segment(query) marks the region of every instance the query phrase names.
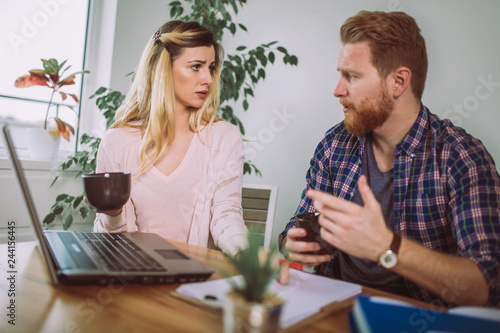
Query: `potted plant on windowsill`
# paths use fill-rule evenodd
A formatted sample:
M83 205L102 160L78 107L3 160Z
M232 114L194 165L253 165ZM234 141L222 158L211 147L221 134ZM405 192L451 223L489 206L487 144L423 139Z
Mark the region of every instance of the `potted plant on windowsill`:
M59 93L63 102L67 100L69 95L76 104L80 103L78 97L74 94L61 91L61 87L75 84L74 80L77 74L89 73L89 71L79 71L62 78L64 74L71 66L62 69L68 60L59 63L56 59L52 58L48 60L42 59L43 69L34 69L29 71L29 74L23 75L16 79L14 86L20 88L25 88L35 86L46 86L52 90L51 96L47 106L43 128L27 128L28 148L31 158L45 160L53 159L58 149L61 136L68 141L70 140L70 135L75 133L74 127L56 116L49 118L49 112L52 106L54 106L53 99L55 94ZM65 104L60 104L69 108L74 111L72 106ZM53 120L53 126L48 122Z
M240 275L229 279L232 289L226 296L223 310L224 322L224 332L252 332L256 333L277 331L284 299L278 295L269 291L270 284L278 278L280 271L279 255L276 249L266 249L262 247L259 236L255 233L249 231L247 241L247 247L241 251L234 257L226 255Z

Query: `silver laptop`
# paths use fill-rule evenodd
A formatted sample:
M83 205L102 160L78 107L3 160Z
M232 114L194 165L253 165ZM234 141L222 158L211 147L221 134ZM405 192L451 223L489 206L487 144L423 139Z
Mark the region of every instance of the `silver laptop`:
M28 185L13 145L8 127L5 123L2 128L8 153L25 200L34 232L44 261L53 284L75 285L120 283L124 284L133 283L141 283L146 284L202 281L207 279L214 271L156 234L150 233L99 233L68 231L43 231Z

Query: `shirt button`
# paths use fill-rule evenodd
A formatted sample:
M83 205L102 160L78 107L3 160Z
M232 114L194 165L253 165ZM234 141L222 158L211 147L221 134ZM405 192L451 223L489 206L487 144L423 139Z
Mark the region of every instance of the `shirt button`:
M411 155L411 158L414 158L415 156L415 154L413 152Z

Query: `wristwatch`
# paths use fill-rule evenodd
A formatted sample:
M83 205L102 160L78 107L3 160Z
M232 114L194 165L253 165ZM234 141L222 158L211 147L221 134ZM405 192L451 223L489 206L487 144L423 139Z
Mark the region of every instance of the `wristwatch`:
M393 239L392 241L389 249L385 251L380 254L378 260L378 264L383 267L389 269L395 267L398 262L398 253L401 243L401 236L395 233L394 234Z

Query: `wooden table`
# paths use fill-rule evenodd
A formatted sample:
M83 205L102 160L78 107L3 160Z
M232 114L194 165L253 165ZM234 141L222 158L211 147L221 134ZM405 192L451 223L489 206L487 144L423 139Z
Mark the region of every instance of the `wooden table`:
M67 332L136 332L140 333L151 332L222 332L222 314L205 310L171 296L170 292L174 291L180 284L156 285L144 285L136 284L105 286L63 286L55 288L50 283L35 242L19 242L16 248L16 276L15 297L9 296L9 290L13 290L8 279L8 249L6 244L0 244L0 259L2 274L0 278L0 332L48 332L52 333ZM295 326L287 331L308 332L349 332L348 315L353 299L339 306L334 306L331 312L307 324ZM217 271L224 269L231 272L231 266L221 252L192 245L171 241L178 247ZM9 301L15 299L15 326L8 323ZM363 288L363 294L400 297L368 288ZM220 278L220 274L216 273L210 279ZM416 304L426 304L412 301Z

